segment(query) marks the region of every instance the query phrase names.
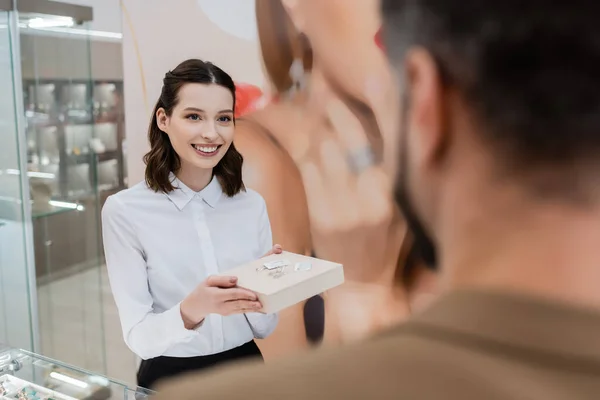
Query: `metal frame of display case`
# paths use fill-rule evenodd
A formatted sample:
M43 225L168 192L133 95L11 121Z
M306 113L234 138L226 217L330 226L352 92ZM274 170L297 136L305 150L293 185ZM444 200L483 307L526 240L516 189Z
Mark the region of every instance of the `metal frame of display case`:
M32 209L30 202L21 202L24 241L25 247L25 263L24 267L28 290L22 292L22 297L13 300L27 302L30 316L28 320L24 319L17 321L4 321L10 323L15 332L19 332L21 337L29 339L29 348L35 351L40 347L39 323L37 305L37 293L31 289L36 287L35 263L33 238ZM22 198L29 198L30 194L27 175L22 171L27 171L25 141L24 115L22 94L18 89L21 83L20 64L20 54L15 50L20 48L18 18L15 12L17 8L16 0L0 0L0 11L8 11L8 27L10 44L12 51L10 55L12 59L12 81L14 92L17 149L19 153L19 163L18 167Z

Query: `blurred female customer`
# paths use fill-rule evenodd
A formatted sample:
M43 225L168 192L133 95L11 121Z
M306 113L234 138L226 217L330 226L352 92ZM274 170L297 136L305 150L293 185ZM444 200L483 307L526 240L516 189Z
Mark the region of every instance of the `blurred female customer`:
M385 54L375 41L380 24L377 0L351 2L344 0L256 0L256 10L260 42L264 64L275 93L273 101L263 109L240 119L236 143L248 161L245 165L247 182L264 196L270 210L275 240L296 251L340 262L345 266L346 284L325 294L324 299L312 298L304 307L304 321L300 322L302 310L298 308L288 310L277 331L260 347L278 355L307 345L298 335L305 330L312 341L345 342L358 339L405 318L427 302L420 301L434 293L433 275L418 258L405 269L412 242L406 232L406 225L398 210L393 206L389 176L396 151L395 134L398 102Z
M143 360L138 373L138 385L151 389L157 380L178 374L248 357L262 358L253 338L266 338L275 328L279 317L257 313L262 308L254 293L236 287L236 278L216 276L238 265L282 249L272 244L272 234L266 206L262 196L251 190L246 190L242 178L242 158L233 144L235 128L235 86L230 76L215 65L198 60L187 60L165 75L161 94L154 110L148 133L151 149L145 157L145 181L110 197L105 204L102 214L104 246L111 288L119 311L125 342Z

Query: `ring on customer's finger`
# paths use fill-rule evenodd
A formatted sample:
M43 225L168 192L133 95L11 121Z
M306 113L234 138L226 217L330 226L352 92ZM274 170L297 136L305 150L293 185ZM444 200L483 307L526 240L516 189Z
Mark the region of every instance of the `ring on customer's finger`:
M350 168L353 173L357 175L361 174L363 172L375 164L376 158L371 146L368 145L348 153L347 157L347 161Z

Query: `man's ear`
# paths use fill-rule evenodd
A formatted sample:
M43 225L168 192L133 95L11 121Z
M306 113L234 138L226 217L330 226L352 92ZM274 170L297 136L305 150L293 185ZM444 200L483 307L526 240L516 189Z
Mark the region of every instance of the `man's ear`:
M300 5L298 0L281 0L282 4L295 27L298 32L303 33L305 26L305 17L302 11L302 7Z
M444 89L437 65L431 54L424 49L414 49L409 51L405 59L406 83L409 89L410 110L407 116L410 132L414 132L413 142L419 158L419 162L429 164L438 160L443 154L449 140L448 136L448 130L444 128L445 120Z
M168 134L168 126L169 118L165 110L161 106L156 112L156 119L158 128L162 131Z

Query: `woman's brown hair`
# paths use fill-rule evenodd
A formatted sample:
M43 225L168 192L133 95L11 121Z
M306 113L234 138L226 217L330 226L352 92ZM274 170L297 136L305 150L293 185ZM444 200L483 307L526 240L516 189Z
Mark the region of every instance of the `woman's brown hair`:
M163 80L163 85L160 97L155 106L148 132L148 137L150 144L150 151L143 157L146 165L145 180L148 186L155 191L167 193L175 189L170 177L171 172L176 174L181 166L179 157L172 146L168 135L159 128L157 122L157 112L161 107L169 117L179 100L178 95L183 86L190 83L213 84L223 86L231 92L233 99L233 110L235 110L235 85L231 77L221 69L213 64L196 59L190 59L179 64L173 71L167 72ZM231 197L245 189L242 178L242 170L243 158L232 142L229 149L213 170L213 176L216 176L225 194Z

